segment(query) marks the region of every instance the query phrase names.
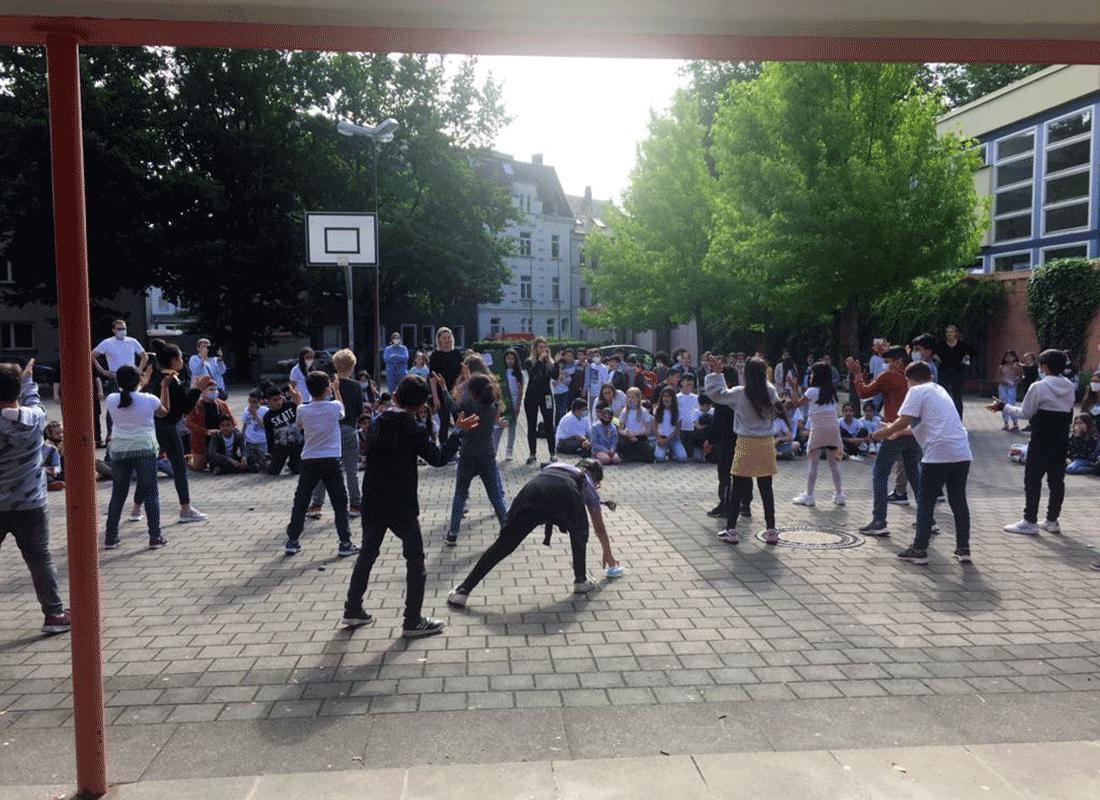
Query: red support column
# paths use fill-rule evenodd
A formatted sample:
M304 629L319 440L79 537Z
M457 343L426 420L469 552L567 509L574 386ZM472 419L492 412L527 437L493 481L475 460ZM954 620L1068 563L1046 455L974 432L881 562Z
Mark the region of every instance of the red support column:
M71 639L77 788L81 796L99 796L107 792L106 747L102 647L102 628L95 477L95 453L90 356L91 340L78 40L71 32L50 33L47 40L49 106L58 301L63 394L62 410L66 426L66 497L70 598L72 617Z

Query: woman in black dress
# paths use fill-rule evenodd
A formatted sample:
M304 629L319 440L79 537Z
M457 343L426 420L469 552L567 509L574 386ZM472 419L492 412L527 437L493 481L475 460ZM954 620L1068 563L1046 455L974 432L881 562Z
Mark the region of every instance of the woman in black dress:
M532 354L525 362L528 378L524 401L524 407L527 424L527 436L530 454L526 463L530 464L536 461L536 447L537 421L540 409L545 426L547 442L550 458L555 459L555 436L554 401L550 382L558 378L558 367L552 362L546 338L536 337L533 341Z

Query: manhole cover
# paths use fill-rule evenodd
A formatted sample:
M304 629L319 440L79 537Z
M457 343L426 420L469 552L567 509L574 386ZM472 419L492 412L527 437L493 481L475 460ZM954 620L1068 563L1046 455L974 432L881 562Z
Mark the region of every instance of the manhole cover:
M790 526L777 528L779 535L779 546L805 549L822 550L840 549L857 547L863 544L865 540L862 536L837 529L819 526ZM764 531L760 531L756 536L759 541L764 541Z

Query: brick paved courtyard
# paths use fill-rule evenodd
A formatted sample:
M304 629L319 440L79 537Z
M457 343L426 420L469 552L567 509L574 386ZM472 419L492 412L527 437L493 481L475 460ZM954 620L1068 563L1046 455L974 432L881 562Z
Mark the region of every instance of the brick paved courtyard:
M752 537L735 548L714 539L715 468L711 465L655 465L608 468L602 494L621 505L605 519L626 574L587 597L573 596L566 537L545 548L537 531L481 585L464 613L446 609L445 595L495 535L495 518L478 483L457 549L442 546L455 468L421 470L421 494L429 576L426 612L447 620L445 635L407 643L399 638L405 569L396 540L388 538L365 601L378 623L352 632L338 625L352 559L337 559L331 509L307 525L301 554L288 558L280 551L295 478L191 476L193 502L211 518L205 524L177 525L173 483L160 480L167 549L147 551L145 523L123 522L121 549L102 553L106 700L115 779L188 774L187 767L155 760L168 745L206 756L210 773L230 774L234 736L261 735L280 753L309 749L309 762L288 764L288 769L392 765L436 758L452 744L455 759L482 763L524 751L551 753L567 737L573 757L608 754L612 734L617 752L641 751L700 708L719 709L732 726L714 749L779 749L743 719L764 721L778 709L811 717L848 710L814 735L855 741L889 717L893 739L928 745L945 739L929 720L907 722L915 709L985 706L1002 714L1040 701L1075 737L1098 738L1095 689L1100 685L1100 574L1088 569L1100 540L1096 525L1100 479L1068 475L1062 534L1021 537L1001 533L1002 524L1020 519L1023 469L1005 458L1012 436L974 400L965 412L975 455L968 488L973 521L973 565L955 563L951 514L940 505L931 565L898 564L893 554L908 541L916 507L889 507L894 536L835 551L766 546ZM7 541L0 570L0 784L49 782L72 775L70 638L38 635L41 619L27 572L12 541ZM827 470L819 478L817 509L788 503L804 487L806 464L783 462L776 486L778 525L830 527L853 533L870 518L870 462L842 464L848 506L833 507ZM475 752L469 744L431 738L444 722L490 738L495 724L513 736L516 719L531 729L528 738ZM50 494L54 551L66 592L68 584L63 495ZM520 460L501 463L508 500L534 471ZM1016 742L1056 738L1058 730L1028 731L1012 716ZM599 736L568 729L570 719L604 720ZM100 540L110 484L103 483L96 517ZM59 750L55 764L40 764L43 746ZM573 709L604 709L602 716L569 717ZM241 761L241 775L271 766ZM343 745L356 736L365 742L349 756ZM754 532L763 526L757 501Z

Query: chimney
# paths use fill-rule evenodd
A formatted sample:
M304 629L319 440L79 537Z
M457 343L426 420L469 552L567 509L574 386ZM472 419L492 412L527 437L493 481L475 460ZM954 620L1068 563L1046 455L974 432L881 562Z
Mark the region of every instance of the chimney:
M532 164L541 165L543 164L543 154L537 153L532 155Z
M586 203L591 204L592 198L592 190L590 185L585 187L584 199Z

